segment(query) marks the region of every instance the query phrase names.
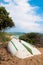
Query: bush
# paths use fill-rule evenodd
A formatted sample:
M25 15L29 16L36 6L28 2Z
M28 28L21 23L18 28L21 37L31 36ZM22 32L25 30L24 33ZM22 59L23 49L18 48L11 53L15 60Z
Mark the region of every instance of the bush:
M41 39L41 34L37 33L29 33L25 34L19 37L19 39L23 40L32 44L36 44L39 43L40 45L41 41L40 43Z

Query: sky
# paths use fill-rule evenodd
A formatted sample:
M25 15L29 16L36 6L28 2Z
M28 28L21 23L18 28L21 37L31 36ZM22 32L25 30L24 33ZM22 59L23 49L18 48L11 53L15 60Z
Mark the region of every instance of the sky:
M10 17L12 17L14 24L15 22L15 27L12 28L6 31L15 32L26 32L26 33L30 32L34 32L43 33L43 0L0 0L0 6L4 6L9 13L10 13Z

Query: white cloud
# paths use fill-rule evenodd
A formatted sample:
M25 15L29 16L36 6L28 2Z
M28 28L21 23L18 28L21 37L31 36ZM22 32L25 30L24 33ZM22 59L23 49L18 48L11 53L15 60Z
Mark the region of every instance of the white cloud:
M42 27L41 29L40 24L36 23L42 21L43 21L43 19L39 16L36 14L36 10L40 7L37 6L33 7L28 3L27 4L27 0L5 0L6 2L10 2L9 5L5 5L1 4L6 7L6 8L10 13L10 15L15 23L16 27L15 31L16 30L19 29L19 31L30 32L41 32L42 31ZM15 5L16 2L17 5Z

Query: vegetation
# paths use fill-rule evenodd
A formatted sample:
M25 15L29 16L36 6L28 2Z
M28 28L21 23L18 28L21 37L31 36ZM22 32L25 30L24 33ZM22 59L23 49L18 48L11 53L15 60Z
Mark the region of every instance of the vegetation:
M23 40L32 44L43 44L42 39L43 41L42 35L38 33L28 33L26 34L25 34L19 37L19 39Z
M9 18L9 14L5 8L6 7L0 7L0 30L2 30L10 27L15 26L14 22L12 20L10 16Z
M5 43L9 41L10 39L11 34L9 34L1 31L7 30L5 29L10 28L14 26L15 26L15 25L12 19L9 15L9 14L5 8L6 7L2 7L1 5L0 10L0 41L1 43Z
M11 40L10 36L11 38L11 35L9 34L4 32L0 32L0 41L3 45L4 42L4 44Z

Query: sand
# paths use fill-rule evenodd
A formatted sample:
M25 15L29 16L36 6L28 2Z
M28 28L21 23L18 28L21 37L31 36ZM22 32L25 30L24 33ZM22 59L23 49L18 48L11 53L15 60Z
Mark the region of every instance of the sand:
M15 56L13 56L8 52L6 47L2 46L0 48L0 65L43 65L43 47L38 48L42 54L40 55L35 56L27 58L22 60L18 58Z

